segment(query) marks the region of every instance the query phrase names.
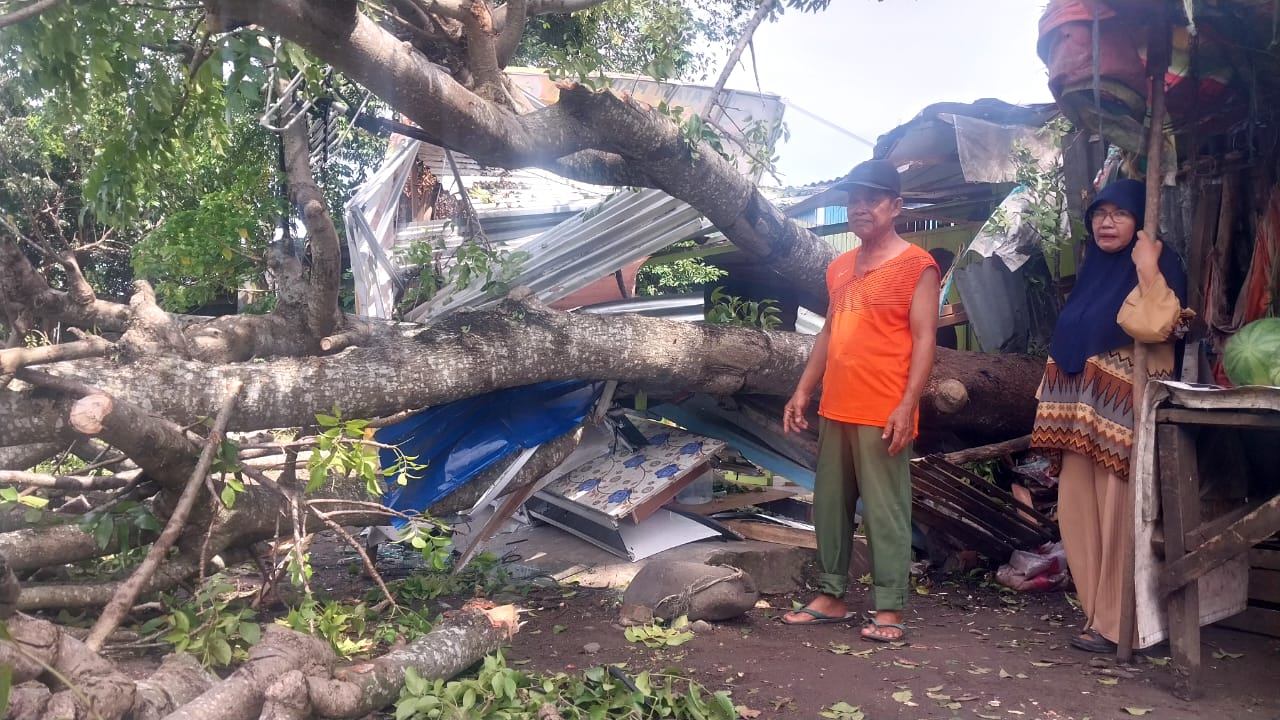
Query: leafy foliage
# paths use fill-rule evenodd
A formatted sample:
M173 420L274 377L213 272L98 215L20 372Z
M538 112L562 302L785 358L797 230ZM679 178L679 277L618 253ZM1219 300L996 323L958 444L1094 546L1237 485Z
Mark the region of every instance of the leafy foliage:
M726 294L721 286L712 291L711 299L713 304L707 311L706 318L707 323L733 325L766 329L774 329L781 323L778 317L779 311L776 300L766 299L758 301L747 301L738 296Z
M481 291L491 296L505 295L511 288L510 284L520 273L528 257L527 253L469 239L457 247L446 263L441 259L445 252L443 238L439 238L436 245L427 239L419 239L395 250L395 254L402 264L417 272L417 283L406 290L398 306L402 314L432 299L447 285L462 291L478 283Z
M552 703L566 720L640 719L662 717L702 720L735 720L738 715L727 692L708 692L706 688L674 671L664 674L641 673L631 680L617 667L594 667L585 671L580 678L563 673L540 678L508 667L502 653L486 657L476 676L449 681L423 679L410 668L395 711L396 720L442 719L509 720L535 720L543 703Z
M1021 219L1033 229L1040 239L1041 247L1053 270L1054 278L1060 278L1060 259L1063 252L1071 250L1075 236L1081 234L1070 224L1063 163L1060 155L1051 163L1045 164L1042 158L1024 143L1014 143L1012 158L1015 169L1015 181L1026 194L1029 201ZM1065 135L1071 131L1070 122L1060 116L1047 124L1039 131L1060 149ZM989 222L992 229L999 233L1008 232L1012 220L1002 207L994 211Z
M198 199L195 207L176 211L134 248L133 268L136 274L152 280L159 298L168 309L181 312L213 302L233 292L247 280L262 276L267 248L279 209L272 199L271 185L275 181L269 168L247 165L241 177L234 179L228 187L212 191Z
M163 632L162 640L173 647L175 652L190 652L206 667L219 667L247 658L247 649L259 640L261 629L254 619L254 610L232 604L237 596L235 587L223 574L209 576L190 599L183 600L174 595L162 595L165 613L145 623L140 630L145 634Z
M625 638L630 642L643 644L647 647L654 649L679 646L694 638L693 633L686 628L690 625L686 616L680 616L668 627L664 627L664 623L659 619L650 624L627 627L624 632Z
M727 272L696 257L682 257L668 261L659 255L642 265L637 274L636 294L653 296L671 293L686 293L698 291L705 285L725 276ZM694 241L685 241L672 245L671 250L675 252L695 247Z
M397 462L385 469L381 468L377 445L371 442L366 434L369 423L365 420L354 419L344 420L339 409L335 407L332 415L317 414L317 422L322 429L317 438L317 448L308 461L309 481L305 492L313 492L321 488L331 473L346 477L354 475L364 480L368 494L379 499L385 490L382 484L385 479L394 477L397 484L405 485L413 474L426 466L414 462L416 458L405 455L393 446L388 447L397 455Z
M374 639L367 634L367 623L370 612L363 603L353 605L334 601L321 602L313 597L306 597L299 606L291 608L285 618L279 619L277 623L296 631L314 635L326 640L340 657L348 657L366 653L374 647Z

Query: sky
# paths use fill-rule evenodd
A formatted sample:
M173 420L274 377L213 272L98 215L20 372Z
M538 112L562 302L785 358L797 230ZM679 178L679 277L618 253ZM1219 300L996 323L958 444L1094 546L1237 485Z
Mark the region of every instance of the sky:
M991 97L1015 103L1051 102L1044 65L1036 54L1037 24L1045 0L832 0L830 9L817 14L788 10L778 22L762 25L754 35L755 57L761 90L781 95L790 105L784 118L792 137L780 150L779 172L785 185L802 185L836 178L871 156L871 147L849 135L855 135L871 142L937 101L966 102ZM728 82L728 87L753 91L757 88L749 49ZM842 128L844 133L810 116L806 112Z

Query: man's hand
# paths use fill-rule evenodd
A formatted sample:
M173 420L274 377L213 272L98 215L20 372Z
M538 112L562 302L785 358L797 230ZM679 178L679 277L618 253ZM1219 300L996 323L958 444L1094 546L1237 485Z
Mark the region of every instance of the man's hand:
M914 435L914 407L900 404L888 417L881 439L889 440L888 455L895 456L901 452L912 439Z
M1132 253L1132 260L1136 268L1140 285L1144 291L1159 273L1159 259L1162 253L1163 243L1149 234L1144 230L1138 230Z
M783 420L784 432L800 432L808 429L809 424L805 416L810 400L810 395L797 389L784 408L784 416Z

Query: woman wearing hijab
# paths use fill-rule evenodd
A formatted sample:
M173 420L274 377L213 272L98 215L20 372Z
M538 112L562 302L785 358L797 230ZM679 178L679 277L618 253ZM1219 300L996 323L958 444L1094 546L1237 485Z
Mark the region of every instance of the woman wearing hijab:
M1133 389L1133 349L1135 341L1154 344L1148 350L1148 374L1154 378L1169 378L1173 373L1175 358L1172 336L1186 298L1186 275L1176 254L1143 229L1145 187L1137 180L1120 180L1105 186L1085 212L1088 242L1075 285L1057 321L1042 382L1031 442L1032 446L1061 452L1058 517L1068 564L1087 620L1083 632L1071 639L1072 646L1094 653L1115 652L1119 638L1124 533L1132 533L1132 519L1124 514L1134 426Z

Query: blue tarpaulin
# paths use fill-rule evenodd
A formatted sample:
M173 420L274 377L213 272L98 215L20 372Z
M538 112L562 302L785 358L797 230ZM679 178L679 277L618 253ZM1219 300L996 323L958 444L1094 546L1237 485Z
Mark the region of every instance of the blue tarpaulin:
M402 512L421 512L503 459L523 449L532 448L566 433L576 427L590 411L603 387L603 382L557 381L507 389L434 407L400 422L380 429L374 434L377 442L394 446L426 467L418 477L410 478L406 485L393 487L383 498L384 505ZM397 452L384 448L380 453L382 468L395 466ZM403 521L392 523L401 527Z

